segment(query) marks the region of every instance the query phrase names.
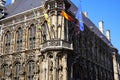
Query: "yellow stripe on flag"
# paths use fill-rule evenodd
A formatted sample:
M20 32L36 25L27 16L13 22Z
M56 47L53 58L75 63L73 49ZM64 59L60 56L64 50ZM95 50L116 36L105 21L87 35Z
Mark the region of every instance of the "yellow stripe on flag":
M48 25L52 24L50 22L50 21L49 17L47 13L44 13L45 20L47 21Z

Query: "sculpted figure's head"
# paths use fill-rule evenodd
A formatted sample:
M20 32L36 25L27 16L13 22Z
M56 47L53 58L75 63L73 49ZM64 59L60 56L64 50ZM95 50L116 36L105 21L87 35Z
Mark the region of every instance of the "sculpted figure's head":
M6 2L6 0L0 0L0 6L4 6Z

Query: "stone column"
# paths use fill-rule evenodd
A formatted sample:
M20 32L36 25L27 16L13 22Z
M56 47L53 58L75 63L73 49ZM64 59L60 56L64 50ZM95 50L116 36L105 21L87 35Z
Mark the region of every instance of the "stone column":
M7 76L8 76L6 80L11 80L12 76L12 72L13 68L12 66L13 60L12 61L13 56L11 55L8 56L8 61L6 61L8 65Z
M0 36L0 49L0 53L1 51L0 55L2 55L2 51L3 41L2 40L4 39L1 39L2 38L4 37ZM1 33L1 35L2 35L2 34Z
M13 26L12 29L13 31L11 33L11 42L10 51L11 53L15 51L15 41L16 33L15 26ZM15 21L15 20L13 20L12 22L14 25Z
M39 55L39 50L36 50L35 53L35 63L36 61L35 68L35 72L36 80L40 79L39 78L39 65L40 65L38 57Z
M4 39L5 37L4 30L2 30L1 35L1 42L0 40L1 44L1 52L3 56L4 50L4 41L5 43ZM2 27L4 27L4 24L2 24Z
M16 45L15 41L16 35L16 31L14 31L13 34L13 40L12 40L14 45L13 48L13 53L16 49Z
M113 66L114 76L114 80L119 80L118 73L118 66L116 65L118 65L116 56L116 52L113 52Z
M0 53L2 49L2 29L0 24ZM0 54L1 56L1 52Z
M43 74L42 76L43 72L43 62L44 56L42 55L37 56L39 57L38 60L39 58L37 65L38 63L38 68L39 72L38 77L39 75L39 79L43 79Z
M56 76L56 54L58 53L54 52L53 60L54 58L53 63L53 80L57 80L57 78L55 78L59 76Z
M65 37L65 32L64 28L65 24L65 20L63 16L62 19L61 24L62 22L61 26L62 24L61 31L61 39L64 39Z
M21 53L21 58L22 58L20 62L21 62L20 71L20 80L25 80L25 63L26 65L25 60L25 53Z
M56 30L56 25L57 27L56 22L56 16L54 14L52 17L52 24L54 25L53 29L54 33L54 37L52 38L56 38L57 35Z
M40 73L43 75L40 77L44 77L40 79L46 80L47 75L46 74L47 71L46 66L46 56L45 54L45 59L43 60L42 67L43 73Z
M11 39L10 44L11 42L10 49L10 53L14 52L15 41L15 37L14 32L13 30L10 34L11 34Z
M63 74L63 80L68 80L68 78L67 74L68 76L67 71L67 55L66 53L63 57L62 61L63 63L63 72L64 76Z
M45 61L41 62L40 67L40 79L46 80L45 79L45 69L44 64L45 66L44 62Z
M41 36L40 31L36 26L36 48L39 48L40 44L40 36L41 38L40 34Z
M25 28L23 28L23 34L24 32L23 37L23 41L22 46L22 50L26 50L27 48L26 44L27 46L27 38L28 30Z

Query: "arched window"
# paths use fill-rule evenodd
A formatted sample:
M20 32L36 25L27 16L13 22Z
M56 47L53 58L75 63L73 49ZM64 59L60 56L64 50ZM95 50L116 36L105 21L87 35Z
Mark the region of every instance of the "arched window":
M48 72L49 76L49 80L53 80L53 60L52 62L53 55L49 55L48 64L49 62L48 66L49 65L48 69L50 70ZM46 74L45 76L47 76ZM62 79L61 78L61 80L62 80Z
M32 24L29 29L29 48L31 49L35 48L35 44L36 36L36 28L34 24Z
M10 44L11 36L9 31L7 31L5 35L5 53L9 53L10 51Z
M6 78L7 76L8 69L8 65L6 64L4 64L2 68L3 72L3 77Z
M43 41L46 41L46 35L47 33L46 34L47 30L48 25L46 21L42 26L43 28L43 36L42 34L43 38Z
M20 67L20 63L16 63L14 67L14 77L15 75L14 80L19 80Z
M22 40L23 32L21 28L18 28L17 33L16 31L17 35L16 38L17 36L16 45L17 49L15 50L19 51L22 50Z
M28 80L33 80L34 70L35 65L34 61L29 61L28 64L28 69L27 67L28 71L27 69L28 73Z

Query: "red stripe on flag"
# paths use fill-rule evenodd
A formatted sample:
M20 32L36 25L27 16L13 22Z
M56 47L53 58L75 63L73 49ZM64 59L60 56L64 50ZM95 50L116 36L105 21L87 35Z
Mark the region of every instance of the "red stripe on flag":
M74 21L74 19L63 10L62 9L61 15L65 18L70 21Z

